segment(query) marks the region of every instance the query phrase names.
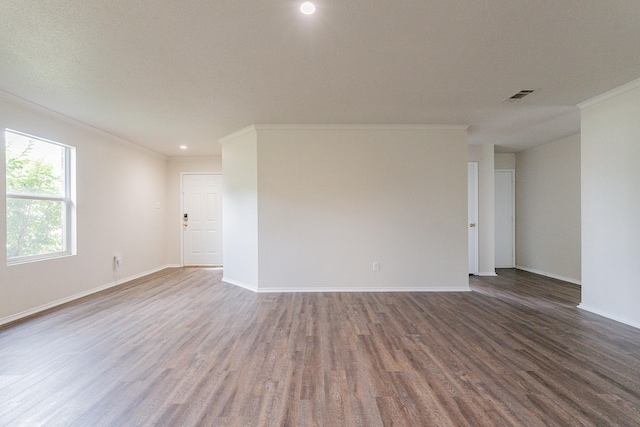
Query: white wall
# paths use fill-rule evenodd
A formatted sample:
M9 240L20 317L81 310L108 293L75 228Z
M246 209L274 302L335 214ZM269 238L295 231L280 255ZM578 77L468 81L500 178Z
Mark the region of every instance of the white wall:
M635 326L640 328L640 282L638 273L640 260L640 79L628 85L582 105L582 255L582 303L580 307Z
M478 275L483 276L495 276L495 184L494 145L490 144L484 145L468 145L468 161L478 162L478 219L477 223L478 231Z
M516 169L516 157L515 153L495 153L494 158L494 163L495 169Z
M222 158L219 156L201 157L170 157L168 160L167 183L167 243L167 261L169 265L177 266L181 265L181 251L182 225L182 212L180 212L181 202L181 174L189 172L194 173L220 173L222 170Z
M257 134L254 127L249 127L226 137L220 140L222 145L223 185L223 249L224 281L256 291L258 287L258 170Z
M67 118L4 93L0 93L0 129L3 140L6 127L76 147L77 167L77 255L38 262L7 266L5 249L0 250L0 324L56 302L112 284L116 278L112 268L113 255L117 252L124 256L119 278L131 277L161 268L166 264L166 158L152 153ZM0 150L0 187L2 191L0 201L0 248L6 248L5 150ZM156 202L160 203L160 209L155 208Z
M516 262L518 268L576 283L581 282L581 243L580 134L539 146L517 153L516 158Z
M259 290L385 289L468 290L466 216L467 135L465 130L402 126L280 126L270 127L260 126L258 132ZM380 271L372 271L372 262L380 262Z

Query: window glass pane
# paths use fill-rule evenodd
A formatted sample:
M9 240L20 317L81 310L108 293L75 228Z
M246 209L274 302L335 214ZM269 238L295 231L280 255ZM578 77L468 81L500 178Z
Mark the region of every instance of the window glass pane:
M64 251L65 202L54 201L7 198L7 259L19 257L39 255Z
M65 197L65 148L59 145L39 140L34 138L9 131L5 131L6 149L6 186L7 194L50 196Z

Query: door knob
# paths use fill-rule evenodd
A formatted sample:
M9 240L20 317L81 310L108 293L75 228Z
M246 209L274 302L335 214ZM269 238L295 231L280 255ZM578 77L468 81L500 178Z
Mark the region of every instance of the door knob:
M473 228L474 227L477 225L474 223L470 223L469 226Z

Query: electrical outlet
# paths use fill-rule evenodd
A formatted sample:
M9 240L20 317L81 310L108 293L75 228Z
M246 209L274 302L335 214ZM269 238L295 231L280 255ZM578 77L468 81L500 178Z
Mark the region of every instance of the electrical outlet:
M380 267L380 263L378 262L373 262L373 271L379 271Z
M114 263L116 267L119 267L121 265L123 256L119 254L115 254L117 255L114 255Z

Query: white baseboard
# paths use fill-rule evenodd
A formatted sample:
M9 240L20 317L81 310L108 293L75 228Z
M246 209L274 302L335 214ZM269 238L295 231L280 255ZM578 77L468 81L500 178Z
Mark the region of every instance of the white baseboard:
M261 288L228 278L223 277L221 281L233 285L258 293L329 293L352 292L440 292L471 292L470 286L438 288L412 287L393 288L393 287L378 288L362 287L322 287L300 288Z
M581 281L573 278L567 277L546 272L526 267L517 265L515 268L532 273L548 277L567 282L572 283L577 285L581 285Z
M578 308L604 317L636 328L640 329L640 322L634 321L609 313L587 306L583 304L578 304Z
M179 264L169 264L165 267L168 268L204 268L212 270L223 270L223 267L216 265L211 266L205 265L191 266L187 266Z
M258 289L258 293L330 293L343 293L360 292L364 293L381 292L469 292L472 290L468 287L442 288L409 287L397 288L370 288L348 287L312 288L278 288Z
M0 319L0 325L6 324L32 315L81 298L113 287L121 285L132 280L134 280L170 267L171 266L163 266L151 270L114 281L71 296L60 299L53 302L6 317Z
M258 288L255 286L247 284L242 282L227 278L223 276L222 281L223 282L232 285L236 286L249 290L253 292L258 292Z
M480 272L479 271L478 276L482 276L489 277L497 276L497 275L494 270L494 272Z

